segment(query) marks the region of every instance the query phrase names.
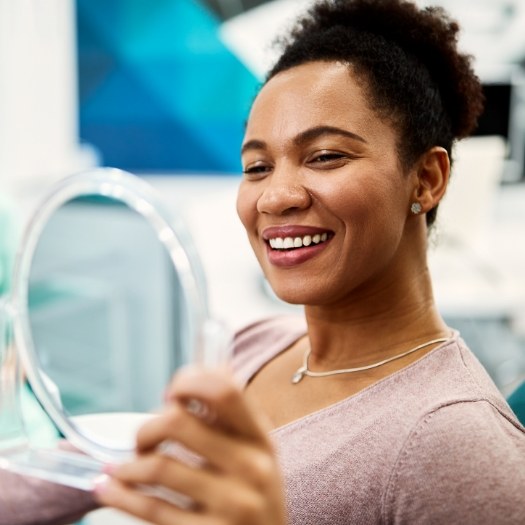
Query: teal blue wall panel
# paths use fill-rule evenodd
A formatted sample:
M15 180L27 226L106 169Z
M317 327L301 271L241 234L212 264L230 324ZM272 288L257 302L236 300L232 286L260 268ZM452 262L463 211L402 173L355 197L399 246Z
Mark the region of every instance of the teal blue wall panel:
M240 171L239 152L245 119L260 82L224 45L219 38L220 23L213 14L195 0L77 0L80 124L81 139L94 145L100 150L104 164L137 171L154 171L231 173Z

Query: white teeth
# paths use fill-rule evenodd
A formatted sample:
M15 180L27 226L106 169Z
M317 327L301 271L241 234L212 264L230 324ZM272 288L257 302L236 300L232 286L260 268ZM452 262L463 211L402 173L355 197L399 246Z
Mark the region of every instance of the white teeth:
M322 234L306 235L302 237L294 237L296 238L288 237L284 238L278 237L269 239L269 243L272 249L282 250L294 248L306 247L312 244L318 244L324 242L328 239L328 235L326 232Z
M284 249L288 249L294 247L294 243L292 238L290 237L286 237L284 240L283 247Z

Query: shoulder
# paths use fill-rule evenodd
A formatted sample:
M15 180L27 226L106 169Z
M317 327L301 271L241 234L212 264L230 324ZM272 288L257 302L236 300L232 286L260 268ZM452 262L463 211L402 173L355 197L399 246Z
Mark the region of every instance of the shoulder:
M419 523L507 524L525 521L525 505L522 500L525 489L525 430L515 419L488 400L475 400L455 402L438 407L419 421L406 440L391 475L383 500L383 510L386 523L414 522Z
M250 324L236 332L233 343L233 355L239 354L255 344L263 344L271 342L274 343L280 340L287 341L289 338L306 332L306 324L303 318L299 316L286 316L282 315L259 320Z
M289 346L306 333L306 322L301 316L284 315L264 319L250 324L237 332L233 338L232 359L232 366L234 371L241 379L246 380L270 359Z
M448 341L422 358L393 376L390 381L396 385L400 394L410 395L404 404L406 416L410 415L408 428L410 429L429 414L443 407L465 402L486 401L498 411L508 417L512 417L512 413L502 394L479 361L466 345L456 331ZM475 405L459 404L463 407Z

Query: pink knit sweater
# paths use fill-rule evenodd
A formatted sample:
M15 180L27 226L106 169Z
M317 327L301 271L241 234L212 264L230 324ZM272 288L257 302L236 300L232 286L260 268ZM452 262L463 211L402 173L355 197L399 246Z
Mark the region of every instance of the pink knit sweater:
M292 525L395 524L451 524L474 525L525 524L525 430L519 423L486 372L456 333L450 340L407 367L352 396L321 410L276 429L272 433L284 474L290 519ZM304 322L297 318L281 317L257 323L241 331L236 338L234 366L241 381L245 383L267 362L306 333Z
M478 361L457 336L411 365L353 396L277 429L272 432L284 474L291 525L395 524L424 525L488 525L525 524L525 429L520 425ZM0 471L0 525L53 525L72 522L75 516L95 506L90 494ZM237 335L233 365L239 378L245 383L268 361L304 334L305 326L301 319L283 317L260 322L245 329Z

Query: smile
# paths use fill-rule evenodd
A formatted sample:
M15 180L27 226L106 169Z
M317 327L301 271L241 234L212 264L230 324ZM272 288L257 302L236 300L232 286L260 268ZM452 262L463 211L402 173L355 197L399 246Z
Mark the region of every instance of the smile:
M268 239L270 247L275 250L291 250L304 247L307 247L311 245L317 245L327 241L329 237L327 232L322 233L317 233L313 235L308 235L292 237L275 237Z

